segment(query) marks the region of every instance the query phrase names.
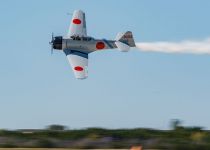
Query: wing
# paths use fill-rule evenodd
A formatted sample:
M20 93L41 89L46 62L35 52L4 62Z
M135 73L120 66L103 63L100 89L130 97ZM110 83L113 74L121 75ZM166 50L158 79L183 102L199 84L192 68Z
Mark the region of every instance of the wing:
M75 10L77 11L74 11L70 26L69 28L68 37L74 36L85 37L87 36L86 25L85 13L84 12L80 10Z
M75 76L78 79L84 79L88 77L88 54L79 52L78 51L70 50L64 50L64 52L66 55L71 66Z

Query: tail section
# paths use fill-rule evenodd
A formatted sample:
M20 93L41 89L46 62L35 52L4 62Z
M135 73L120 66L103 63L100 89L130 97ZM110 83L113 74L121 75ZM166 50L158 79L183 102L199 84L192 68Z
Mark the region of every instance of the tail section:
M127 33L118 33L117 38L116 36L116 41L121 42L129 46L130 47L135 47L136 46L135 43L132 32L130 31L125 32Z
M116 36L116 41L115 43L119 50L123 52L128 52L130 49L130 47L134 47L136 46L133 38L132 32L128 31L125 33L118 33L117 38Z

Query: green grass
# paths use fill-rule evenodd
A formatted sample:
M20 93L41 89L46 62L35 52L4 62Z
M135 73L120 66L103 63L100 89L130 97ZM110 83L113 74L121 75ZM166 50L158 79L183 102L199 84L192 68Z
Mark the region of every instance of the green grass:
M71 149L65 148L67 149L61 148L0 148L0 150L82 150L80 149ZM93 149L96 150L129 150L127 149Z
M67 149L61 148L0 148L0 150L83 150L81 149L71 149L65 148ZM129 150L127 149L93 149L96 150Z

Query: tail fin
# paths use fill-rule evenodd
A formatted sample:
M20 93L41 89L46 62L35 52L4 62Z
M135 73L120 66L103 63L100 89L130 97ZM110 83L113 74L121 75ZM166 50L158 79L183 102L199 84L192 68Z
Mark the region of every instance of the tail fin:
M118 33L117 38L116 36L116 41L122 42L123 43L131 47L135 47L136 46L135 43L132 32L130 31L125 32L127 33Z

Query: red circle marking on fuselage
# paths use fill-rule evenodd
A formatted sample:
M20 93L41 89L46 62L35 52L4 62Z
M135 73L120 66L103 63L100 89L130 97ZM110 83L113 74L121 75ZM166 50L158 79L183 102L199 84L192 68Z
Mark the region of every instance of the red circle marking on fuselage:
M96 48L100 50L105 48L105 44L103 42L99 42L96 44Z
M74 70L79 71L83 71L84 69L80 66L76 66L74 69Z
M73 23L77 25L81 24L81 20L79 19L73 19Z

